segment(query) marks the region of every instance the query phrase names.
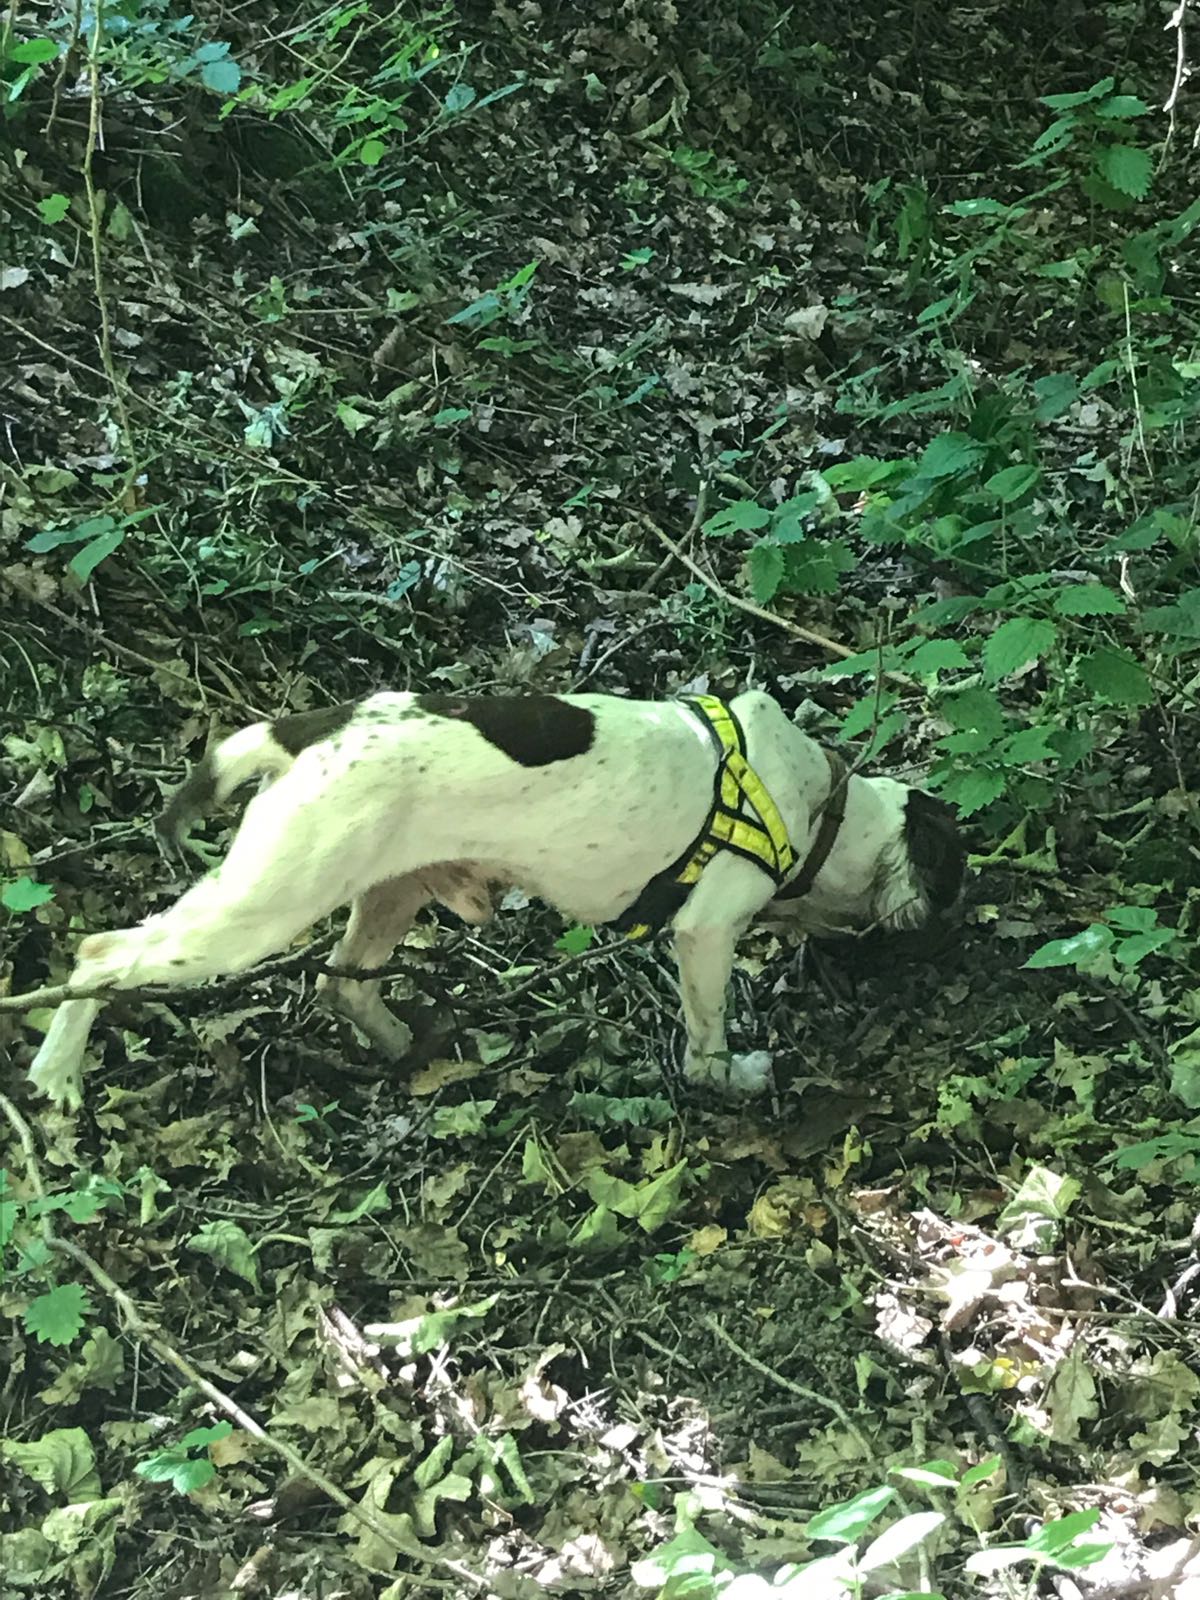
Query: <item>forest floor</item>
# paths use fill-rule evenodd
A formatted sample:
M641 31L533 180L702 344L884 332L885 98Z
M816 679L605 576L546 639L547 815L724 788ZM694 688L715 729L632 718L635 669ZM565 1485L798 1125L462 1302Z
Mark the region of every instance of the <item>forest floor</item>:
M544 906L515 904L480 933L431 914L408 941L391 997L418 1037L412 1066L394 1071L313 1001L314 950L278 973L105 1008L78 1117L47 1108L14 1070L1 1085L31 1145L9 1144L1 1334L0 1592L5 1596L308 1597L841 1594L837 1570L807 1566L907 1515L917 1554L874 1550L860 1592L1021 1595L1081 1529L1110 1551L1058 1593L1200 1595L1187 1529L1197 1513L1194 1136L1168 1090L1180 1020L1153 978L1141 991L1024 959L1117 897L1092 818L1100 787L1066 784L1021 852L999 847L1017 818L981 812L962 944L936 963L750 934L740 950L731 1009L733 1049L771 1052L773 1089L759 1101L726 1105L683 1084L671 952L569 929ZM1045 7L712 9L681 22L671 1L462 7L419 22L252 2L176 32L131 30L104 60L102 136L90 155L87 54L32 84L0 146L6 447L0 489L0 696L15 712L0 743L0 867L11 877L0 932L0 985L12 995L64 977L77 936L165 907L180 888L157 854L148 822L215 730L386 689L664 694L763 685L830 739L857 694L796 626L860 651L955 581L901 546L853 545L858 566L836 586L748 613L743 542L697 535L705 510L798 490L808 473L849 456L920 454L929 414L901 402L944 383L951 359L914 328L932 244L916 196L1010 198L1048 114L1037 98L1114 78L1160 105L1174 67L1157 10L1124 4L1049 22ZM1098 320L1039 312L1036 285L998 269L994 297L956 326L954 359L983 387L1016 372L1093 366ZM1167 787L1186 788L1195 758L1148 715L1106 751L1106 816L1141 807L1173 850ZM1101 415L1076 419L1074 513L1095 522L1120 444ZM919 779L938 720L920 696L879 767ZM302 106L222 105L231 62L277 92L311 75ZM1129 1135L1176 1128L1189 1165L1120 1161ZM0 1044L23 1069L50 1014L0 1012ZM169 1352L293 1452L289 1460L171 1364ZM370 85L380 145L340 161ZM46 1251L45 1220L102 1272ZM819 1538L818 1512L856 1500Z

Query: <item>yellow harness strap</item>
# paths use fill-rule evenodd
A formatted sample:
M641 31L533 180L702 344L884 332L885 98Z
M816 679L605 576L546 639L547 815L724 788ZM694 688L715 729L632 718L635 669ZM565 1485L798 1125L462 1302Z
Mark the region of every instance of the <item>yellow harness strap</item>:
M658 930L679 910L710 860L722 850L747 858L767 873L779 888L795 864L795 854L780 813L764 784L747 761L745 734L729 706L714 696L687 696L686 704L698 715L711 737L718 755L713 804L703 830L690 848L673 865L654 877L616 924L631 939L641 939Z

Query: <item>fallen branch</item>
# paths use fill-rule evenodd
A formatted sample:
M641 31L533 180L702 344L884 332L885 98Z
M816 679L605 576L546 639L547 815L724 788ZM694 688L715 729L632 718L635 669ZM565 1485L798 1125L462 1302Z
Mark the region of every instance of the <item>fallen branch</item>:
M163 1365L174 1369L185 1381L266 1448L282 1458L293 1472L309 1481L342 1511L405 1558L452 1571L484 1591L488 1585L458 1564L432 1554L416 1557L399 1543L390 1530L284 1440L269 1433L230 1396L213 1384L141 1313L133 1300L85 1249L56 1235L49 1213L44 1211L39 1221L43 1240L51 1252L72 1259L119 1310L126 1329L147 1347ZM11 1101L0 1094L0 1108L19 1138L29 1186L40 1200L46 1193L30 1128Z
M729 591L708 573L644 512L638 512L638 518L666 547L675 558L716 596L730 606L786 631L794 637L844 659L855 657L858 652L818 632L808 629L764 608Z

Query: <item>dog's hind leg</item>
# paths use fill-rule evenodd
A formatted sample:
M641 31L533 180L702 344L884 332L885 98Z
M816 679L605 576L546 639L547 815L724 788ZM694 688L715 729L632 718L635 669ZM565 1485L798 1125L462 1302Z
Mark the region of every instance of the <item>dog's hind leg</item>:
M379 882L353 901L347 928L330 961L335 968L370 969L384 965L406 935L419 911L432 898L429 890L416 874ZM412 1041L410 1028L393 1014L381 997L379 979L359 980L325 974L317 982L325 1002L348 1019L391 1060L401 1059L409 1051Z
M29 1081L46 1097L73 1112L82 1106L82 1063L91 1028L101 1008L101 1002L96 999L67 1000L59 1005L29 1070Z

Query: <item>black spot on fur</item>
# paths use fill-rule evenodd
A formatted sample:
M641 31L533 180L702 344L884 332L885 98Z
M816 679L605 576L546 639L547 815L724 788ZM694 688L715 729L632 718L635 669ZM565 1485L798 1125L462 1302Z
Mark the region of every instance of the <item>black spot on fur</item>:
M952 809L942 801L914 788L909 794L906 805L905 824L906 843L910 860L935 913L947 911L954 907L961 893L967 854Z
M427 714L469 722L482 736L520 766L539 767L584 754L591 748L595 730L593 713L553 696L459 697L432 694L420 696L417 703Z
M352 701L280 717L271 724L272 738L294 758L310 746L321 742L345 728L358 709L358 702Z

